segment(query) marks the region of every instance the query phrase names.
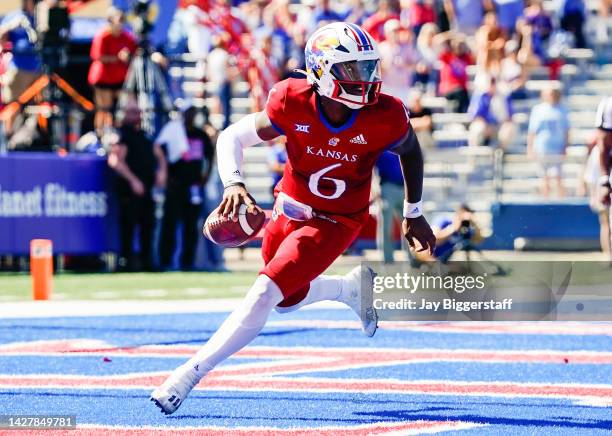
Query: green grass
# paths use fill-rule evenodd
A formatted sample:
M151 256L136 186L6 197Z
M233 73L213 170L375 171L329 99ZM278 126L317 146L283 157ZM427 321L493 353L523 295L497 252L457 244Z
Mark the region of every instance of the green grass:
M60 299L181 299L226 298L239 297L243 295L256 277L256 272L206 273L195 273L173 272L171 273L128 273L106 274L79 274L67 273L56 275L53 282L53 294ZM28 274L18 274L0 273L0 301L14 301L31 299L31 280Z

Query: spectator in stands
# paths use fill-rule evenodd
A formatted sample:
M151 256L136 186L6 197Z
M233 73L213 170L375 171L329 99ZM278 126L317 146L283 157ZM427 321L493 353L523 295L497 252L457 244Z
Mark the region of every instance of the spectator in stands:
M467 67L474 63L473 58L466 45L464 40L459 38L459 36L449 32L446 37L440 57L440 71L439 94L455 104L454 110L457 112L465 113L469 104Z
M343 21L353 23L361 26L368 16L369 15L363 4L363 0L348 0L348 7L344 14Z
M471 117L471 122L469 128L468 142L470 146L482 146L496 139L499 147L506 149L512 141L516 130L512 120L513 111L511 101L509 96L502 95L498 90L496 85L497 81L494 77L490 76L487 80L487 87L483 91L475 92L471 99L468 112Z
M299 8L296 16L296 25L300 27L306 31L306 33L311 34L312 30L311 28L314 21L313 16L314 10L316 6L316 0L302 0L301 3L303 7Z
M312 22L311 27L312 31L332 22L342 21L343 17L330 6L330 0L316 0L316 5L314 10L312 14Z
M189 52L200 57L206 56L210 52L215 31L224 31L221 27L221 23L217 22L219 17L214 15L214 12L209 2L204 2L197 0L187 0L181 2L182 13L176 17L180 24L184 26L184 30L186 33L186 41Z
M230 56L226 48L226 37L230 37L225 32L212 38L214 47L207 57L206 67L207 71L206 77L213 90L212 92L214 101L212 113L218 114L222 114L224 118L223 129L229 126L231 117L231 85L234 75L233 69L230 63Z
M263 25L261 26L253 32L253 36L258 45L261 45L259 41L269 37L270 39L270 49L269 60L279 72L284 66L289 54L290 47L292 42L291 37L285 29L276 22L274 14L269 12L264 14L263 19Z
M393 19L399 20L400 16L399 15L400 10L398 0L380 0L377 11L365 20L363 27L377 42L381 42L384 38L384 26L387 21Z
M240 3L239 8L241 18L244 22L248 29L248 31L252 31L261 25L262 19L263 14L265 9L265 4L261 2L254 0L251 0ZM306 9L305 7L302 9Z
M9 42L12 47L12 56L4 73L0 78L2 94L1 95L3 103L7 104L14 101L27 89L33 84L40 74L40 63L36 51L36 33L34 29L34 0L23 0L21 8L6 15L0 23L0 45L4 46ZM5 128L7 133L11 131L14 117L6 121Z
M560 12L560 20L561 28L573 34L575 39L575 48L586 48L587 45L583 30L584 23L586 18L584 0L556 0L555 4L559 7L556 10Z
M443 33L448 32L451 28L449 17L447 11L447 0L434 0L434 8L436 19L435 23L440 32Z
M224 32L230 35L228 46L227 48L229 53L235 56L246 56L248 53L245 44L245 39L248 34L248 29L245 23L237 16L238 10L232 7L232 0L218 0L215 2L211 2L212 7L210 8L209 19L209 24L214 30L214 35L220 32Z
M295 25L294 15L291 10L290 0L273 0L264 8L263 17L269 14L273 17L274 27L277 27L281 29L288 35L290 35Z
M401 219L403 213L404 197L404 186L401 168L398 157L388 152L384 152L379 158L376 165L380 180L380 188L381 210L382 219L378 219L377 240L377 245L378 249L383 251L383 258L385 263L392 263L394 260L394 245L392 232L394 219Z
M474 218L474 211L465 203L460 205L453 216L447 216L443 215L436 218L432 223L432 229L436 237L436 246L432 255L428 252L415 251L416 259L422 262L433 261L438 261L444 263L448 262L454 253L460 251L473 251L483 239L480 228Z
M517 20L523 15L525 7L525 0L492 0L493 5L499 25L503 32L505 37L509 38L514 34L516 26Z
M413 90L408 99L408 106L411 124L421 146L425 151L433 148L435 144L433 137L433 128L432 113L431 109L423 106L422 101L422 93L417 90Z
M504 52L505 40L502 28L498 25L496 13L492 12L488 12L485 16L483 25L481 26L476 34L476 59L479 69L489 74L498 75L500 71L500 63Z
M599 2L598 13L599 19L596 24L597 28L596 34L597 42L603 44L607 43L609 39L608 24L608 19L612 10L612 0L600 0Z
M272 174L273 180L271 188L271 192L274 193L274 189L283 176L286 162L287 162L286 141L286 136L281 136L270 145L267 157L268 168Z
M487 10L492 10L492 5L490 0L445 0L445 8L450 24L451 29L462 33L466 35L474 35L482 23L484 15Z
M546 63L546 55L543 49L537 53L535 51L536 48L542 46L537 45L538 38L534 37L534 27L528 24L527 20L519 19L517 26L517 30L519 45L517 60L526 68L536 67Z
M130 102L124 110L117 142L111 146L108 158L109 165L118 175L117 188L119 207L120 251L119 265L121 270L130 271L153 270L153 252L152 248L154 225L154 204L152 192L154 186L161 188L165 187L167 171L166 161L160 146L154 144L145 132L141 128L141 111L135 102ZM134 255L133 248L135 231L138 226L139 244L140 251L138 256Z
M413 85L417 85L431 94L435 94L438 83L439 50L436 36L438 29L436 25L432 23L426 23L421 29L416 45L420 59L416 65L415 70L416 70L413 82Z
M417 39L423 26L428 23L434 23L436 18L433 0L401 0L402 9L400 15L401 21L404 25L407 24L412 30Z
M509 95L511 99L523 99L527 97L525 89L525 84L527 80L527 74L523 65L518 60L518 55L519 51L518 44L515 40L509 40L505 46L505 56L502 60L500 65L499 84L500 92L506 95Z
M304 51L307 39L305 29L298 26L292 31L292 39L287 62L283 76L284 78L289 77L303 77L303 73L297 73L293 70L298 69L305 70L305 51Z
M271 35L267 35L258 42L258 48L254 50L251 60L250 66L248 70L248 81L251 88L251 94L253 101L253 106L252 111L257 112L263 109L269 92L273 85L280 80L280 72L278 67L272 62L270 58L272 47L272 39Z
M136 51L136 42L133 36L124 29L124 17L123 12L116 8L112 7L107 10L107 24L93 38L90 54L92 61L88 76L88 83L94 87L94 97L96 108L94 126L99 136L103 135L105 129L112 127L114 108L116 104L119 92L125 80L131 56Z
M155 142L158 146L165 146L169 166L160 244L160 267L164 270L172 269L176 242L176 231L181 222L183 230L182 241L182 249L179 262L181 270L193 270L194 264L195 250L199 233L197 224L201 213L203 200L203 187L208 180L213 163L214 149L211 139L205 129L204 122L205 118L200 110L187 101L182 108L182 120L173 120L164 126Z
M519 55L519 60L526 65L538 65L545 64L547 59L546 55L548 42L553 30L553 25L550 15L543 9L542 0L533 0L530 6L525 9L524 18L517 21L517 32L522 40L521 49L524 53ZM530 57L535 55L538 62Z
M412 80L415 66L419 59L417 51L412 42L412 32L408 29L402 29L399 19L391 19L385 23L384 28L385 40L379 44L379 48L381 59L381 69L383 84L383 92L389 94L406 101Z
M542 102L533 108L530 115L528 130L528 155L539 163L542 180L541 189L542 196L548 196L550 192L550 178L555 178L558 194L562 198L565 194L562 178L562 163L569 140L569 122L567 110L560 104L561 90L559 84L544 89L541 94Z
M185 8L184 3L180 1L174 13L172 20L168 28L167 36L164 51L166 55L179 55L188 52L188 32L192 22L189 12Z

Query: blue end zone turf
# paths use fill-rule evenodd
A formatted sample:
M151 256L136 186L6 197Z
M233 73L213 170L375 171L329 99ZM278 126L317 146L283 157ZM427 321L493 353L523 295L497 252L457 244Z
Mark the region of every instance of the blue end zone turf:
M289 434L291 429L299 429L299 434L394 434L465 431L481 434L609 434L612 430L612 324L515 323L479 324L471 323L385 324L373 339L363 338L349 311L313 310L273 316L269 324L251 346L216 369L200 384L176 414L165 418L148 400L149 393L173 368L187 359L214 331L227 314L211 313L168 315L43 318L0 320L0 406L3 414L75 414L83 432L109 431L114 434L152 434L153 427L186 434Z

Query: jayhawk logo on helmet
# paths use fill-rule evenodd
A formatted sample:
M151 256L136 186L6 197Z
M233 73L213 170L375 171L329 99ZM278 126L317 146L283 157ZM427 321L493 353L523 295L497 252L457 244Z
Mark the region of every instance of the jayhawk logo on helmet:
M311 46L310 55L308 55L310 62L307 62L307 72L314 72L319 79L323 73L325 53L331 50L335 50L340 46L340 42L336 34L332 29L328 29L328 30L315 33L316 37L313 40Z
M358 109L366 105L373 104L377 101L381 86L380 69L380 56L376 42L369 34L358 26L350 23L340 22L327 25L317 30L308 40L305 49L306 70L309 83L316 85L317 92L321 95L338 101L353 109Z

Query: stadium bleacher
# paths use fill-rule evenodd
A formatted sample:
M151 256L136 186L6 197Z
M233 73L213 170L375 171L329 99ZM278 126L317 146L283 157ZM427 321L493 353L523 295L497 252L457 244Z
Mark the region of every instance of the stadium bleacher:
M442 97L424 96L423 103L433 111L434 139L438 147L427 151L425 173L425 208L429 215L451 211L460 203L466 201L474 208L483 227L490 228L492 220L491 206L499 202L540 202L538 168L536 163L528 159L525 153L529 113L532 107L539 102L539 93L548 83L549 70L545 67L530 68L526 85L527 99L513 101L515 112L513 119L519 130L509 151L501 156L490 147L468 148L467 141L470 118L467 114L449 112L446 100ZM595 33L605 19L595 15L599 2L592 0L585 2L591 11L589 22L585 27L592 49L569 49L565 55L560 77L564 94L562 102L568 109L571 122L570 145L563 167L564 183L570 201L576 200L578 183L587 151L586 145L591 136L596 107L602 95L610 91L612 80L612 41L599 38ZM203 81L204 61L196 56L184 54L175 61L169 70L169 75L174 88L178 87L181 94L193 98L198 105L211 107L212 84ZM266 162L267 148L263 146L246 150L244 170L250 190L262 205L269 206L273 200L269 190L272 180ZM251 111L252 103L247 82L238 81L233 84L232 112L231 121L235 121ZM215 127L222 127L223 115L212 114L211 121ZM475 66L468 69L472 88L476 72ZM608 17L606 23L608 35L612 34L612 17ZM545 7L552 11L553 1L545 1ZM292 8L299 8L299 4L292 4Z
M491 205L498 201L514 201L539 202L537 165L525 156L528 119L531 108L538 103L540 90L549 83L548 77L549 73L547 67L538 67L530 70L529 79L526 84L528 99L514 101L515 114L513 120L519 128L512 148L502 157L502 162L496 165L494 151L486 146L481 150L471 150L467 148L467 129L470 120L467 114L448 112L445 98L424 96L423 103L433 111L434 137L438 148L427 152L425 189L426 209L430 214L451 211L458 203L468 200L477 211L483 225L488 226L491 220ZM560 78L564 91L563 103L568 107L571 122L570 145L567 157L563 164L565 186L570 197L576 196L577 183L586 154L586 144L591 134L596 107L603 93L609 92L612 79L612 41L599 41L591 34L591 41L597 41L592 49L570 49L566 55ZM270 187L272 180L266 164L266 147L257 147L245 151L245 172L249 186L257 199L265 205L271 203ZM202 95L203 91L212 91L199 80L198 60L187 56L183 65L174 67L170 72L174 79L183 81L183 92L191 96ZM247 82L234 83L232 104L234 121L250 111L251 105ZM219 127L222 123L222 116L213 115L211 121ZM597 9L597 2L591 1L586 4L593 11ZM609 17L607 22L608 32L612 34L612 21ZM473 80L475 73L475 68L470 66L468 73ZM553 2L547 1L545 6L551 10ZM596 26L585 26L593 33ZM591 20L603 19L593 15Z

